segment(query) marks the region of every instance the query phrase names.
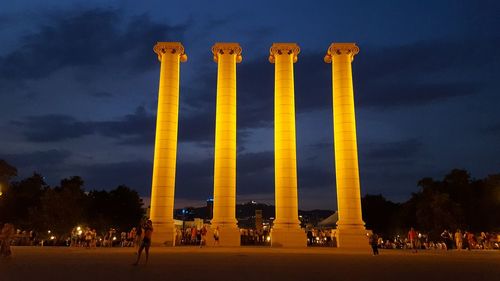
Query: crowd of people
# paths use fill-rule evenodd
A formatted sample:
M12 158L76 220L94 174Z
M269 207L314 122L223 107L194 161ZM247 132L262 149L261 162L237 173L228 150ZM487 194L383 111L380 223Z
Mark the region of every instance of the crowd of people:
M336 245L336 234L334 230L332 229L314 229L314 228L308 230L306 235L307 237L307 245L310 246L314 246L335 247Z
M0 234L0 256L10 256L10 245L22 246L26 245L30 246L58 245L89 248L102 247L137 247L141 245L144 229L153 228L145 226L147 222L143 222L139 227L134 227L127 232L120 232L113 228L100 235L92 228L79 226L72 229L71 233L62 240L56 238L49 230L47 235L39 235L35 232L17 229L11 224L4 224ZM416 252L420 250L449 250L453 249L460 250L477 250L500 249L500 233L493 233L485 232L475 233L458 229L454 231L444 230L441 234L439 239L431 240L428 235L411 227L406 235L397 235L389 239L385 239L380 235L373 233L368 235L368 243L372 246L374 254L378 254L378 249L404 249ZM183 229L177 228L175 245L181 245L202 246L206 245L208 231L205 225L197 227L190 227ZM308 246L336 247L336 233L334 229L317 229L313 228L306 231L307 242ZM271 233L266 229L259 230L251 229L240 229L241 245L258 245L265 246L270 245ZM218 227L210 231L213 236L214 245L218 245L220 236ZM56 240L62 243L56 244Z
M206 236L208 232L207 228L204 226L200 227L196 227L192 226L194 227L188 227L184 229L177 229L176 240L176 245L196 245L201 247L205 245L206 245ZM217 231L217 242L218 240L218 229Z
M241 229L240 232L241 241L241 245L263 246L267 246L270 245L270 237L269 230L267 229L255 230L257 229Z
M100 247L112 247L116 246L125 247L135 247L138 243L138 235L137 228L133 227L130 231L127 232L123 231L117 234L117 229L111 228L103 235L98 235L95 229L86 228L84 229L81 227L75 227L72 231L69 246L76 247L85 247L89 248Z
M488 232L474 233L470 231L462 231L458 229L454 232L445 229L441 234L439 239L434 241L430 239L428 235L411 228L405 236L399 235L390 239L384 240L382 236L372 234L369 240L370 245L376 244L377 248L388 249L409 249L415 252L419 250L450 250L454 249L459 250L477 250L500 249L500 233L490 233Z

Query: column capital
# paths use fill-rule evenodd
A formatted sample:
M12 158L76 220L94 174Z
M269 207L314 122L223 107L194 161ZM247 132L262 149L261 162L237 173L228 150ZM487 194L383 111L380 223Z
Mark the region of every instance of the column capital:
M273 43L273 44L270 49L270 53L269 60L272 64L273 63L275 62L275 56L285 54L289 55L293 55L293 60L294 64L296 62L298 58L297 57L300 52L300 50L299 46L295 43Z
M324 58L325 63L331 63L335 56L346 55L350 56L351 60L352 61L357 53L359 53L359 47L354 43L332 43L328 49L326 54Z
M222 55L227 54L232 55L236 55L236 63L240 63L242 61L242 57L241 55L242 49L239 43L238 43L216 42L212 47L213 58L214 62L218 63L218 54Z
M180 61L183 62L187 61L187 56L185 53L184 46L179 42L157 42L153 49L154 51L158 56L158 60L161 61L161 59L162 55L168 53L175 54L179 54L180 58Z

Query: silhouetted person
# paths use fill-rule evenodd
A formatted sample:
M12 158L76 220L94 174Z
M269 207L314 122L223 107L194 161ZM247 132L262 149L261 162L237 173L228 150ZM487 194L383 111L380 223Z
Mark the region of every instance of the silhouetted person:
M408 239L410 242L411 247L413 250L413 252L417 253L417 233L412 226L410 230L408 233Z
M142 227L143 231L142 230L143 236L142 241L139 247L136 263L135 261L134 265L138 265L141 257L142 251L145 250L146 258L146 263L148 262L149 254L149 249L151 245L151 241L153 230L152 220L148 220L147 221Z
M5 257L10 257L12 254L10 246L12 240L15 234L15 230L13 225L9 223L5 223L0 233L0 256Z
M369 242L371 246L373 251L373 255L377 255L379 254L378 249L378 235L376 233L372 233L374 234L370 235Z

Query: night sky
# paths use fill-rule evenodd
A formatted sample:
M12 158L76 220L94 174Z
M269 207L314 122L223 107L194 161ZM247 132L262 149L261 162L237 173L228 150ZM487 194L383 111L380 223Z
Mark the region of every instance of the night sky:
M494 1L146 1L78 1L48 1L1 1L0 9L0 157L18 168L20 179L37 171L46 177L47 184L57 185L62 178L77 175L84 177L86 189L111 189L122 183L135 189L147 200L150 194L159 72L160 65L152 49L156 41L182 41L189 59L181 65L180 107L176 191L176 207L203 205L213 192L213 159L217 65L212 61L211 46L216 42L239 42L243 49L243 62L237 65L238 125L237 202L252 200L274 203L273 109L274 89L274 65L268 62L269 48L273 42L297 42L301 48L295 68L295 83L299 201L300 209L336 209L332 116L331 65L322 61L330 42L356 42L360 50L353 63L353 72L362 194L381 194L392 200L403 201L418 190L417 181L424 176L440 178L453 168L467 169L475 179L500 171L500 2Z

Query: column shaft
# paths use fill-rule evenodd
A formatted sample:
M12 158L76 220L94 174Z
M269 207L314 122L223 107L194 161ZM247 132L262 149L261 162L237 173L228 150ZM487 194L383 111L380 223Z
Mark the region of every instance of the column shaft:
M293 55L280 55L275 57L275 105L274 109L275 123L275 197L276 211L274 224L278 227L282 224L290 224L299 225L298 214L297 179L296 152L295 110L294 93Z
M241 61L241 49L238 43L216 43L212 49L214 55L214 59L218 64L217 89L216 114L215 153L214 154L214 204L212 224L212 228L219 227L220 239L219 244L225 246L239 246L240 242L239 231L237 228L236 211L236 63Z
M182 58L183 48L179 43L167 43L164 42L156 44L155 49L161 62L156 130L153 171L151 204L150 217L153 222L155 233L153 239L154 244L161 244L169 246L173 246L175 241L175 232L173 215L174 203L177 145L179 98L179 78L180 62ZM180 49L173 52L172 46Z
M274 110L275 126L274 130L275 134L275 204L276 208L275 219L273 223L272 236L272 246L279 247L306 247L306 242L305 232L301 230L298 215L297 174L296 143L295 118L294 87L294 77L293 64L297 61L297 56L300 51L299 47L293 43L275 43L271 48L270 62L275 64L275 103Z
M357 145L355 115L351 63L351 57L347 55L336 56L332 64L333 96L333 108L335 162L339 216L339 225L345 224L350 225L363 225L361 211L360 184L359 178Z
M333 43L330 47L325 58L325 62L332 63L333 109L334 137L335 162L338 210L337 235L337 246L345 248L367 248L366 231L362 219L357 145L356 134L356 127L351 63L354 57L358 53L359 49L354 43Z

